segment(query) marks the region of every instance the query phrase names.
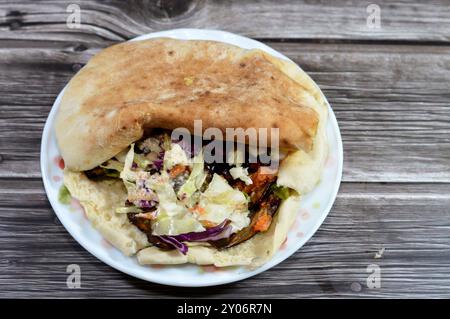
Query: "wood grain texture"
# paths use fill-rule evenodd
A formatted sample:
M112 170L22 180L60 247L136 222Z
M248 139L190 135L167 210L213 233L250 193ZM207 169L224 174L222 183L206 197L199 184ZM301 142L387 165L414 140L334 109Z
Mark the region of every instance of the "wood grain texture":
M382 0L376 1L381 10L381 29L370 29L367 25L367 6L375 1L365 0L304 1L296 0L266 1L251 0L247 1L231 0L219 1L197 0L182 14L170 18L159 12L155 0L147 1L134 0L130 1L113 0L107 1L78 1L74 0L34 1L4 1L0 2L0 38L6 39L51 40L94 41L98 38L115 41L124 40L134 36L159 30L186 27L218 29L234 32L259 39L300 39L325 40L343 39L360 40L423 41L450 42L450 21L448 11L449 0L432 0L424 2L401 0L394 1ZM68 30L65 24L68 16L67 7L71 3L79 4L82 11L81 28Z
M102 263L78 245L58 221L55 215L51 210L40 180L29 180L24 191L22 182L15 179L5 179L0 190L0 205L1 209L0 236L2 256L0 263L0 297L77 297L148 297L152 296L173 297L237 297L357 297L450 297L450 222L448 218L450 203L450 185L430 184L409 185L397 184L371 184L347 183L342 185L338 198L330 214L316 235L298 252L278 266L255 277L233 284L205 289L172 288L144 282L121 273ZM72 289L66 287L66 267L70 264L80 264L82 275L82 289ZM381 269L381 289L369 289L366 284L367 276L366 268L371 264L378 264ZM386 248L382 258L375 260L375 254L382 248ZM271 286L270 290L260 289L261 282Z
M450 182L450 112L448 83L450 79L450 48L438 46L347 44L284 43L265 42L298 63L315 79L328 98L338 119L345 148L344 181L371 182ZM99 51L99 47L88 47L83 51L77 51L77 43L36 43L26 50L9 41L0 51L0 103L2 110L0 117L0 156L0 177L40 177L39 162L39 146L42 129L51 106L58 93L75 73L94 54Z
M375 1L381 8L381 30L371 30L366 27L367 5L373 1L344 0L328 1L217 1L201 0L183 8L160 8L157 1L22 1L0 0L0 256L0 297L169 297L252 298L279 297L292 298L315 297L450 297L450 89L450 1ZM101 48L144 33L180 27L222 29L259 39L298 62L319 84L330 101L338 119L344 143L345 160L343 181L337 200L328 218L312 239L294 255L273 269L241 282L206 289L174 288L148 283L123 274L102 263L82 248L65 230L50 207L40 179L39 152L42 129L54 99L70 78ZM82 273L82 289L66 288L66 267L70 264L80 264ZM78 3L82 10L81 29L68 29L65 23L68 16L66 10L68 3ZM374 263L381 267L381 289L369 289L366 284L367 266ZM385 248L382 258L375 259L376 252ZM261 282L272 288L261 290Z

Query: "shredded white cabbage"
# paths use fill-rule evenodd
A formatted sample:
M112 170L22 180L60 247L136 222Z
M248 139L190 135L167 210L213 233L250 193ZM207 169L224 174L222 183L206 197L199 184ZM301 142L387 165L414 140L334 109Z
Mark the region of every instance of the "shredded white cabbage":
M230 205L228 206L239 207L246 206L248 202L246 196L240 191L236 189L233 189L223 177L215 173L206 191L202 194L202 198L212 203Z
M182 149L180 145L173 143L170 150L166 151L164 155L164 169L170 169L174 166L179 164L184 165L188 165L190 164L186 154L184 150Z
M247 169L240 166L238 167L234 167L230 169L230 173L233 178L242 180L246 185L249 185L253 183L251 178L249 177Z
M204 208L204 213L199 215L198 218L200 220L206 220L218 224L222 223L225 219L229 219L234 232L239 230L249 225L250 221L247 210L239 210L235 211L230 209L228 205L208 203Z
M124 166L123 170L120 174L120 178L127 181L132 182L136 181L136 172L132 171L131 169L133 164L134 158L134 143L130 145L130 148L125 158Z
M149 184L153 191L157 194L159 202L157 217L152 226L153 232L156 235L175 235L190 232L198 232L206 230L202 225L184 205L178 201L177 197L172 187L169 182L169 177L166 172L162 172L161 176L151 179Z
M248 217L248 200L244 193L236 189L233 189L224 178L215 173L207 189L201 196L199 205L204 208L204 213L199 215L199 220L207 220L212 222L219 223L226 219L230 219L234 231L244 228L249 224L250 220Z
M193 158L193 166L192 171L186 181L182 186L178 192L178 197L186 204L190 207L194 204L195 199L193 196L196 191L200 189L204 182L207 176L204 170L204 164L203 155L200 151L199 154Z
M216 224L220 224L226 219L230 220L233 231L237 231L249 225L250 221L248 217L248 199L244 193L231 187L222 176L215 174L205 191L201 194L200 190L206 179L207 175L204 166L203 152L201 152L190 160L180 145L172 143L170 149L165 151L164 160L164 169L159 173L152 174L144 170L147 164L145 157L134 152L134 145L133 143L124 158L124 162L120 175L128 191L128 200L135 202L139 200L153 200L158 201L156 216L152 223L152 230L155 235L176 235L191 232L200 232L206 230L201 222L207 221ZM176 194L169 174L166 172L179 163L192 168L189 176ZM230 174L236 179L241 179L247 184L251 182L246 169L240 166L230 169ZM130 208L118 208L118 213L124 213L129 212ZM239 165L238 153L233 153L235 165ZM114 167L122 166L120 162L114 161ZM148 143L149 149L155 143ZM138 163L137 167L133 168L133 163Z

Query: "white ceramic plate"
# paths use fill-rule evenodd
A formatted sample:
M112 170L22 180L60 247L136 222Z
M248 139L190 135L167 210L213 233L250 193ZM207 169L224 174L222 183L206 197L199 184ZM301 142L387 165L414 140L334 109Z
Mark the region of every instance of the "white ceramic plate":
M217 268L213 266L181 265L175 266L140 266L135 257L126 257L102 238L99 232L92 227L79 204L73 199L70 205L61 204L58 200L58 193L62 183L62 162L56 142L54 127L54 121L63 90L57 98L47 119L43 133L41 148L41 168L44 185L50 202L60 221L71 235L88 251L102 261L118 270L141 279L163 284L177 286L207 286L223 284L238 281L256 275L280 263L294 253L306 243L321 225L331 208L337 194L341 179L343 160L342 142L337 122L334 114L330 106L327 130L329 145L329 156L319 185L310 193L304 197L298 210L298 217L281 248L270 261L259 268L252 270L242 267ZM277 57L288 59L284 55L257 41L227 32L212 30L184 29L178 29L143 35L131 41L160 37L168 37L180 39L192 39L213 40L233 44L247 49L256 48L263 50Z

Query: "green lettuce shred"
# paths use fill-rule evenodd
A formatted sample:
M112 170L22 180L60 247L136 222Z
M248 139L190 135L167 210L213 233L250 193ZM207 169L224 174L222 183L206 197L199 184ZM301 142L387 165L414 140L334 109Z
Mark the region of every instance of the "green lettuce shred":
M290 190L288 187L282 186L278 186L274 184L271 188L275 195L279 197L280 199L285 200L290 196Z
M60 188L59 190L58 197L59 202L63 204L70 204L71 200L71 195L69 191L65 185L63 184Z

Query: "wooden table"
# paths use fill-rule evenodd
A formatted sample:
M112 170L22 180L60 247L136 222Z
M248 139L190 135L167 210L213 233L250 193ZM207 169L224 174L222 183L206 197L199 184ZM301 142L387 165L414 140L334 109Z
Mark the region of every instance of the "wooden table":
M348 0L320 1L195 1L183 6L180 1L58 1L12 1L0 0L0 297L295 297L450 297L450 1L368 1ZM39 166L40 143L43 126L56 95L83 64L101 48L149 32L180 27L222 29L258 39L295 60L315 79L329 99L339 121L344 144L345 160L343 182L336 202L324 224L312 239L293 256L278 266L255 277L234 284L204 289L172 288L145 282L121 273L102 263L81 247L61 225L50 206L43 188ZM70 264L79 264L82 271L82 289L68 289L66 267ZM375 29L367 25L367 5L376 2L381 10L381 28ZM67 27L68 7L73 2L81 7L81 25L79 29ZM381 287L371 289L366 282L373 263L381 269Z

